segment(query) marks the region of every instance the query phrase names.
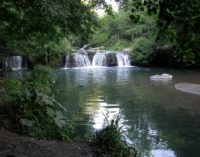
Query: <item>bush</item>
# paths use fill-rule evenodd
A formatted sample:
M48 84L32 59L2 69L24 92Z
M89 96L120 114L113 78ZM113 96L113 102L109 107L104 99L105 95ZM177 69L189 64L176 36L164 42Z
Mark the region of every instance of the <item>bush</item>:
M132 147L128 145L123 135L122 136L121 128L119 128L118 124L118 120L112 120L111 123L101 130L95 132L92 137L90 144L92 146L93 150L94 157L137 157L138 155L137 151Z
M12 78L13 77L8 77L4 82L4 87L5 85L4 92L5 97L4 97L8 103L11 103L17 101L17 98L22 96L23 89L22 84L23 83L19 81Z
M140 38L136 38L138 39L134 40L132 47L131 58L133 62L133 64L138 65L147 65L149 64L151 60L151 56L154 51L155 39L156 38L152 37L146 38L142 37Z
M39 65L37 65L28 77L27 80L27 84L28 82L27 86L29 86L29 88L38 92L40 92L46 94L52 94L51 91L55 81L55 76L50 68L45 66Z
M54 79L52 71L48 68L43 66L37 66L31 73L28 77L23 80L18 80L11 78L6 78L4 85L4 91L3 93L6 104L4 107L4 111L3 113L6 120L7 124L4 123L4 128L16 131L21 134L27 135L32 137L45 138L49 138L68 139L71 134L72 134L73 130L73 126L71 122L65 118L64 114L66 113L66 109L60 104L56 101L52 95L51 89L52 89L54 83Z
M109 49L114 50L122 50L130 46L128 42L129 41L124 40L120 40L118 41L111 46L107 48Z

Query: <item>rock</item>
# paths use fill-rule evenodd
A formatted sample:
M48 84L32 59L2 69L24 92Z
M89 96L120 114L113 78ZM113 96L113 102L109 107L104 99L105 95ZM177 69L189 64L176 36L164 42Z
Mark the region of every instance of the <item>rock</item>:
M200 84L188 83L177 83L176 85L175 83L175 88L180 91L187 93L200 95Z
M130 47L126 48L124 48L123 51L125 51L129 53L132 51L132 48Z
M64 66L69 67L72 68L70 67L75 67L75 63L73 57L74 59L74 53L70 55L68 55L65 59L65 63L66 65Z
M106 56L106 65L109 66L117 66L117 58L115 53L107 53Z
M33 69L36 64L37 66L38 62L38 61L36 57L32 56L28 56L27 58L27 62L28 66L27 64L28 68Z
M149 78L152 80L172 80L173 76L169 74L164 74L166 73L159 75L154 75Z

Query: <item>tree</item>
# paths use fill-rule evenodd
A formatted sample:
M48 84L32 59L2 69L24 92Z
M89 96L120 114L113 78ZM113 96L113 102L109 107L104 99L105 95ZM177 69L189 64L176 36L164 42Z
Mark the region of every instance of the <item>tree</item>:
M88 38L88 36L92 31L96 23L95 21L95 17L89 5L87 5L83 2L79 0L53 0L31 0L33 1L25 0L18 1L12 0L0 1L0 45L7 49L10 52L35 55L43 56L43 57L47 63L49 56L53 55L57 55L61 53L59 47L62 46L62 41L68 39L72 36L79 36L83 40Z
M130 16L134 21L139 19L138 11L146 11L150 14L158 14L158 19L157 23L159 30L157 37L157 43L162 45L171 44L174 48L174 56L179 61L183 63L193 63L191 64L197 63L200 55L200 30L198 29L200 21L200 4L199 0L184 0L180 1L168 0L132 0L132 15Z

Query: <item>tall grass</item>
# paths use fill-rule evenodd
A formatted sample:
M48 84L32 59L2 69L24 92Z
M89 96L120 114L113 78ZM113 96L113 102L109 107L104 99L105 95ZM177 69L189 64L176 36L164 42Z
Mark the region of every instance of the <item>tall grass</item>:
M94 132L90 141L90 146L92 147L93 155L95 157L138 157L139 155L135 148L131 146L127 143L125 138L122 133L122 129L123 128L119 127L119 118L115 119L117 120L112 120L107 126L100 130Z

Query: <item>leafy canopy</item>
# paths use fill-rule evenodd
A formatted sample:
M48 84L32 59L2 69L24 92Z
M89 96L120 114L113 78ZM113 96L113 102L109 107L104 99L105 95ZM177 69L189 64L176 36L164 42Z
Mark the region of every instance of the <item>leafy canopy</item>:
M25 0L18 1L12 0L8 0L6 1L0 1L0 45L7 48L10 52L28 54L42 54L47 55L50 53L56 53L57 50L60 53L58 48L64 39L65 38L69 39L71 35L78 36L83 40L88 38L87 37L90 33L95 25L95 17L90 6L79 0L54 0L56 1L48 0L31 0L33 1Z
M132 0L132 13L131 18L136 21L140 19L140 16L138 15L138 11L146 11L150 14L158 14L158 19L157 23L159 31L157 38L157 44L163 46L166 44L171 44L175 47L174 56L179 61L183 63L194 63L199 62L200 50L200 30L198 29L200 21L200 0L183 0L179 1L171 0Z

